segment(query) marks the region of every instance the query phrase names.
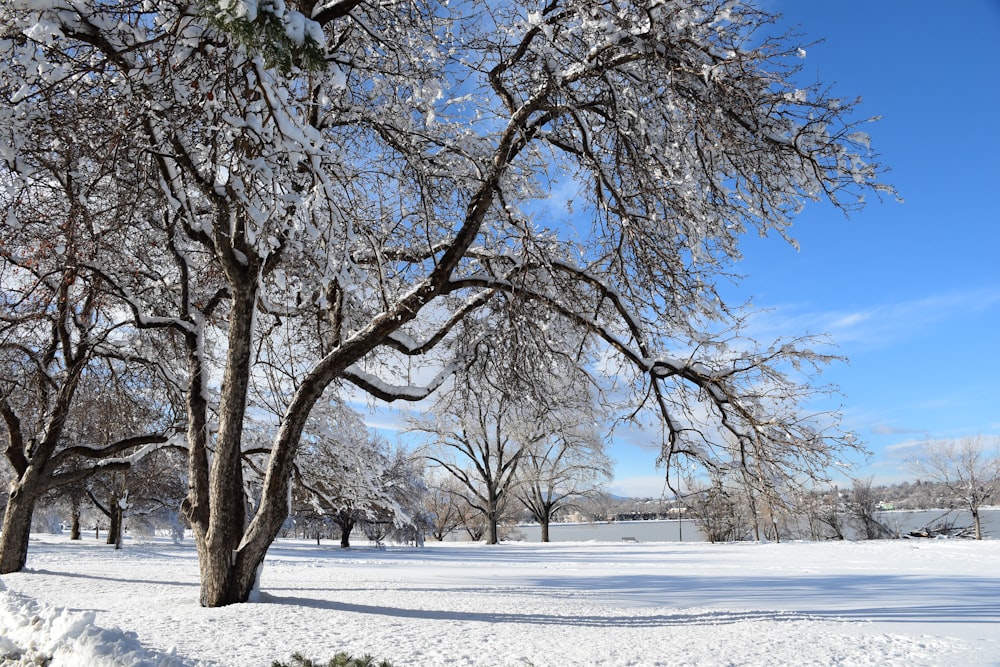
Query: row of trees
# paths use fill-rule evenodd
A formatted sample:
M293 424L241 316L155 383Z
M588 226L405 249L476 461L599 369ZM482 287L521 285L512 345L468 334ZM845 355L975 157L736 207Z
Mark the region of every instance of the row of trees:
M837 489L791 494L764 503L745 486L717 477L707 486L696 490L687 501L703 533L713 542L763 538L777 540L792 537L805 537L811 539L844 539L847 534L857 535L864 539L881 539L895 534L878 516L884 510L899 507L960 510L968 513L972 522L970 534L982 540L981 509L1000 498L1000 440L976 436L957 440L927 442L906 464L922 481L914 485L891 487L874 487L871 479L855 481L852 489L843 491Z
M296 480L287 533L302 537L338 538L344 548L350 545L351 532L360 525L369 539L416 540L425 533L438 540L462 529L473 540L500 538L515 524L526 519L541 523L543 541L548 541L548 523L566 512L590 521L614 521L615 517L641 515L694 519L707 539L718 542L751 539L878 539L896 536L896 529L887 524L884 511L895 509L950 509L926 530L928 535L956 532L983 539L980 510L1000 494L1000 452L983 437L928 443L909 465L923 480L875 487L870 480L856 480L852 489L816 490L788 503L775 523L762 527L745 494L715 483L670 502L612 497L590 486L581 494L581 483L592 480L594 459L585 458L584 475L575 479L573 467L563 467L559 482L539 476L534 466L503 491L514 502L498 504L492 517L482 506L488 480L479 479L477 460L467 459L459 477L440 467L426 487L422 456L392 448L385 441L366 432L357 415L347 411L343 416L344 435L355 437L350 460L333 467L328 463L342 458L342 450L323 439L304 458L308 472ZM161 450L123 471L94 475L82 484L65 486L41 500L52 529L70 516L72 537L79 540L83 515L87 526L107 525L107 543L121 545L123 520L127 516L134 535L142 536L156 529L184 530L178 510L185 488L176 452ZM554 502L537 506L537 489L547 483L559 491ZM956 511L970 515L973 525L957 530L949 517ZM539 458L541 451L526 451L524 457ZM550 462L550 470L561 468L559 459ZM322 460L309 460L326 449Z
M824 199L847 210L887 187L850 102L796 78L803 51L794 41L767 33L774 17L751 5L718 0L551 0L545 3L310 0L275 2L105 0L99 3L11 0L0 9L0 355L0 407L14 479L0 538L0 573L23 568L33 507L42 494L171 446L185 451L187 492L181 508L198 544L202 605L219 606L248 600L267 549L286 521L294 484L326 420L320 412L354 390L384 401L424 399L493 352L497 362L483 372L501 393L489 396L473 385L467 400L512 407L526 443L570 441L564 417L530 428L537 373L563 381L570 397L585 383L612 419L659 429L666 465L679 457L712 473L738 474L763 497L794 480L815 478L857 445L839 431L831 415L805 414L800 406L818 391L804 372L830 361L801 337L758 344L741 334L741 313L724 302L717 287L737 259L743 233L783 235L805 200ZM109 433L85 432L87 393L118 382L123 400L153 418L112 420ZM495 469L502 477L532 462L521 453ZM488 512L501 498L468 490L469 498Z

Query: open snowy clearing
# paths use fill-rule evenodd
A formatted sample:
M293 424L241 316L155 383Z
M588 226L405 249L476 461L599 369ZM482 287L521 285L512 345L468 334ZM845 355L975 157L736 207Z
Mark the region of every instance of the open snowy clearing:
M392 547L384 551L281 540L271 550L262 577L262 601L219 609L198 606L198 567L192 544L129 544L119 553L93 540L73 543L60 536L39 536L32 540L27 571L3 577L0 595L0 656L7 654L7 664L26 664L32 654L55 655L51 665L267 666L298 651L324 661L340 650L390 659L398 667L418 665L611 665L1000 665L1000 550L996 541L908 540L873 542L709 545L705 543L506 545L430 544L426 548Z

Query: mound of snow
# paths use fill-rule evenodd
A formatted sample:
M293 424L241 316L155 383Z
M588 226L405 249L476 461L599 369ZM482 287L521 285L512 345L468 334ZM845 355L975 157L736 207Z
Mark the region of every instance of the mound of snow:
M92 667L184 667L189 664L172 653L168 655L147 650L140 644L135 633L114 629L103 629L94 625L95 614L91 612L74 612L42 605L31 599L10 591L0 581L0 659L5 666L46 664L52 667L77 667L81 665Z

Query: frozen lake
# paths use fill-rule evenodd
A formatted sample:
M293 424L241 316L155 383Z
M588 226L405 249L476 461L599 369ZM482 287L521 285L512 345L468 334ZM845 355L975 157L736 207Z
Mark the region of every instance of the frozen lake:
M640 542L661 542L704 541L704 537L699 531L695 522L688 520L650 520L591 523L559 523L550 525L550 541L557 542L621 541L625 537L633 537ZM948 510L920 510L916 511L893 511L880 513L879 517L886 526L903 534L938 522L947 514ZM992 508L981 512L984 533L986 537L1000 538L1000 509ZM516 528L521 537L512 534L512 539L519 539L528 542L541 542L540 527L536 525L521 525ZM953 512L947 517L958 526L971 526L972 520L968 512ZM456 533L455 538L461 542L462 536Z

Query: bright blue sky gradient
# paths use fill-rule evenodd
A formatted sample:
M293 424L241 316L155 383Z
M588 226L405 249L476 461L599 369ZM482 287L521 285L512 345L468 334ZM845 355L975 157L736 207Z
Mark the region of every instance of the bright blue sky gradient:
M809 204L790 232L801 243L799 253L778 239L747 238L744 262L736 269L747 277L728 293L734 302L749 300L769 313L757 319L763 337L828 332L849 362L829 368L821 379L839 386L844 395L830 405L843 407L844 427L856 433L874 454L858 465L855 476L874 476L876 483L914 479L902 462L924 441L1000 432L1000 190L1000 1L968 0L958 3L900 0L818 2L810 0L770 0L764 6L783 15L781 28L798 28L804 42L825 40L806 49L802 83L822 81L839 97L862 97L861 116L883 117L866 128L890 172L884 180L894 185L905 202L869 200L868 206L848 219L829 205ZM618 439L611 452L618 462L613 490L624 495L660 495L663 472L652 467L657 453Z

